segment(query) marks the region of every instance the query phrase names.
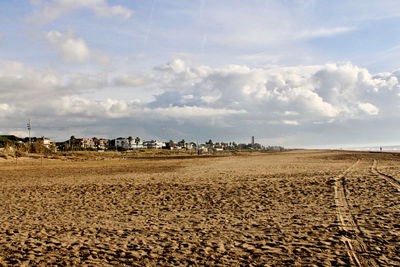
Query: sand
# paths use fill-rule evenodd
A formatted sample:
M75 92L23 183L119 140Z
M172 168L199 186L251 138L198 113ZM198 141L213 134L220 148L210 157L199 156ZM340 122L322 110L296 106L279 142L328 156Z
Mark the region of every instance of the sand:
M400 266L400 154L333 151L293 151L287 152L211 158L96 160L78 162L44 159L20 159L17 166L13 160L1 160L0 165L0 265L90 265L94 266L125 265L132 266L155 265L274 266L300 265L305 266L371 265Z

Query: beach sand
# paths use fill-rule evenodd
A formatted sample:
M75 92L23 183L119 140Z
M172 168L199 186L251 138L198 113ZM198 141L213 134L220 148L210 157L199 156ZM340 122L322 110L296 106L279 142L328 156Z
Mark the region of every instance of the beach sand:
M292 151L279 153L253 153L248 155L210 158L160 159L144 159L69 161L49 159L20 159L17 164L12 160L0 160L0 265L89 265L96 266L119 265L156 265L277 266L297 265L308 266L367 265L400 266L400 154L334 151Z

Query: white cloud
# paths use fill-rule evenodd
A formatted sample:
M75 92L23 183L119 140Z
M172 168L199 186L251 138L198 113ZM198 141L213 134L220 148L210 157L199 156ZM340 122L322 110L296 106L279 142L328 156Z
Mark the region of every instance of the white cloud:
M141 86L146 84L149 83L149 78L145 77L144 73L142 76L141 76L134 74L129 75L127 74L123 74L113 78L113 85L117 86L121 86L134 87Z
M144 73L144 78L132 71L125 73L113 72L107 73L59 72L53 69L29 67L18 62L0 61L0 91L1 97L0 110L2 125L24 125L27 118L31 118L41 121L42 125L62 125L58 127L77 127L90 128L92 133L101 128L105 133L114 134L124 127L135 129L141 127L147 132L157 132L161 135L160 125L171 130L172 126L176 131L194 135L222 135L227 132L234 134L256 131L273 135L291 133L296 130L342 124L349 120L364 121L392 117L398 114L400 104L398 72L371 75L367 70L350 64L333 64L313 66L259 68L237 65L215 68L192 64L183 61L167 64ZM145 100L140 96L150 88L154 91L154 100ZM128 96L118 89L127 88L132 93Z
M299 125L298 121L292 120L283 120L282 122L287 125L295 125L295 126Z
M338 116L340 112L338 108L333 106L331 103L324 101L324 99L312 90L305 88L294 88L293 90L294 94L291 97L291 102L297 102L303 105L304 109L304 112L314 113L316 117L318 116L333 117Z
M57 31L52 31L47 33L46 37L49 42L57 51L62 58L67 62L80 63L84 63L89 60L90 55L90 51L86 44L84 40L80 38L75 39L73 33L69 33L65 34L65 35Z
M35 23L39 22L42 24L46 24L51 22L75 10L82 9L88 9L93 11L97 16L104 17L110 17L114 16L124 18L122 19L127 19L131 17L133 13L133 11L127 8L123 7L119 5L112 6L108 5L107 0L54 0L50 1L36 1L31 3L38 8L28 20Z
M57 31L49 31L45 36L47 40L50 44L58 53L64 62L69 63L76 63L81 64L89 62L93 62L102 64L106 64L110 61L110 57L105 53L99 50L95 50L89 49L85 41L81 38L76 38L74 32L70 31L64 34Z
M7 133L10 135L14 135L20 137L28 137L28 133L27 129L26 131L18 130L14 130L16 131L11 131ZM31 136L35 136L35 131L31 131Z
M65 96L53 103L53 108L58 115L68 116L69 115L74 115L98 118L128 118L132 116L155 119L190 119L202 117L204 118L215 117L222 117L232 115L245 114L246 110L236 110L224 108L216 108L192 106L179 106L157 107L153 108L141 105L140 106L140 101L135 100L131 101L108 99L101 101L94 101L75 95L72 96Z
M15 108L6 103L0 103L0 118L3 118L10 114L14 112Z
M236 110L224 108L212 108L208 107L188 106L182 106L184 107L176 106L170 106L166 108L144 109L148 113L155 113L158 115L166 117L177 118L194 119L200 117L208 118L213 117L222 117L230 115L235 115L244 114L248 113L244 110Z
M201 96L200 99L204 102L208 104L214 103L214 102L218 101L219 98L220 100L221 94L217 94L219 95L213 95L215 96L211 95Z
M101 1L99 5L94 6L93 9L98 16L107 17L118 16L127 19L131 17L133 13L133 11L119 5L115 6L108 6L105 1Z
M353 27L336 27L332 28L319 28L300 31L294 35L298 38L306 39L318 37L324 37L331 36L339 34L347 33L348 32L353 31L356 29Z
M155 67L155 71L159 71L158 76L158 81L167 87L164 89L171 91L176 90L180 90L186 87L190 87L199 79L206 77L210 74L211 68L204 66L197 66L193 67L186 65L188 64L181 59L177 58L165 64Z
M10 101L17 99L25 99L33 100L51 90L59 84L60 80L57 74L53 70L47 69L38 70L27 66L19 62L11 61L0 61L0 91L2 99Z
M96 92L111 85L107 78L107 75L103 73L88 73L60 72L52 68L33 68L19 62L13 61L0 61L0 89L1 101L12 104L20 104L25 101L28 104L19 106L18 109L22 114L22 109L39 105L44 105L43 100L45 98L50 102L54 99L56 99L65 95L80 94L90 92Z
M283 114L286 116L295 116L299 115L299 113L294 111L285 111Z
M377 107L370 103L359 103L358 105L361 110L370 115L378 115L379 111L379 109Z
M178 96L192 95L191 103L201 103L212 106L223 106L263 111L267 114L281 110L281 114L286 110L291 110L289 114L284 112L284 116L296 114L306 114L311 121L320 117L333 118L337 117L346 118L360 116L360 111L369 115L373 115L377 112L371 106L357 103L369 103L377 92L376 88L384 92L397 91L399 87L398 80L393 74L372 76L366 69L360 68L349 63L339 65L335 64L330 64L318 66L282 68L250 68L246 66L234 65L214 69L204 66L198 67L208 70L200 75L195 66L187 66L184 62L176 60L157 69L161 74L162 79L158 80L159 86L166 91L179 92Z
M188 95L183 95L182 98L184 100L189 100L194 99L194 96L190 94Z
M291 46L290 53L303 42L314 38L329 37L357 30L356 23L348 21L335 20L333 24L330 20L320 20L316 23L312 20L315 16L315 12L314 8L306 8L298 10L293 3L289 4L279 1L267 1L265 4L258 3L255 9L254 4L244 5L233 2L228 8L224 2L208 3L209 8L206 17L208 28L215 29L212 25L218 25L216 33L207 33L209 42L214 42L220 45L223 49L232 48L238 48L260 51L268 51L267 56L275 60L277 56L281 55L281 50ZM223 8L224 12L220 12Z

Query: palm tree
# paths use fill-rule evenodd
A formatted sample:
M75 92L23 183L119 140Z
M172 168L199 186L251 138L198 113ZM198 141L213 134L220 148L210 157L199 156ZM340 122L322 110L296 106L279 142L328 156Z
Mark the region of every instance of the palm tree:
M95 144L96 149L100 148L99 147L99 139L97 137L93 137L92 139L94 144Z
M76 140L75 136L71 136L70 139L70 145L73 151L74 145L75 147Z
M140 142L141 141L139 137L136 137L135 140L136 146L138 149L138 145Z
M185 146L185 141L183 138L182 140L178 142L178 146L182 147L183 149Z
M213 141L210 139L207 143L206 141L206 145L210 146L208 147L213 147Z

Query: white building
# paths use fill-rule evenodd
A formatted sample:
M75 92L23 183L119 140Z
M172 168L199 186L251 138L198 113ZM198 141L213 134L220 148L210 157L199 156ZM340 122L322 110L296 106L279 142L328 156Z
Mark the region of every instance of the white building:
M94 148L96 147L93 139L91 138L84 138L80 139L80 146L83 148Z
M38 139L38 142L45 146L46 148L50 148L51 144L50 139L43 136L42 138Z
M131 148L134 149L141 149L146 148L146 146L145 148L142 142L138 142L140 143L135 143L131 144Z
M118 148L128 149L127 150L131 147L130 146L128 138L124 138L120 137L115 140L115 146Z
M153 140L149 141L144 141L143 143L143 147L150 149L160 149L166 145L165 142L157 142L156 140Z

